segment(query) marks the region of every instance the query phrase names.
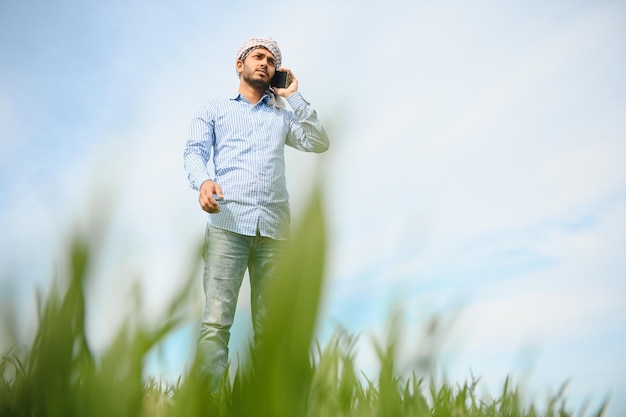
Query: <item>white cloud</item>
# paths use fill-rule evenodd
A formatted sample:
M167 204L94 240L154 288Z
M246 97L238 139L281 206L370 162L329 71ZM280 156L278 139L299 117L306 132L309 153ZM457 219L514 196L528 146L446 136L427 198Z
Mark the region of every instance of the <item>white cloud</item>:
M396 90L386 86L358 109L371 109L353 125L349 144L333 150L342 154L330 177L339 182L333 196L338 234L348 239L341 246L343 261L336 273L344 278L363 276L408 244L445 255L481 236L536 227L559 216L569 216L620 190L626 178L624 169L623 112L621 107L608 107L603 100L614 89L607 76L615 78L622 61L612 70L607 70L606 61L612 60L615 33L607 22L616 23L607 9L558 22L552 31L546 23L543 32L532 28L533 21L518 21L512 26L519 31L535 30L534 37L520 45L521 34L507 31L498 44L487 30L463 37L464 28L457 28L450 37L484 53L453 75L464 78L457 91L445 86L449 72L437 77L432 63L426 64L430 83L439 87L428 90L419 79L400 84ZM405 26L401 20L390 28L390 35L379 33L371 49L403 62L402 68L424 68L420 58L406 53L406 44L421 46L427 41L410 37L417 31L406 31L403 38L394 35ZM498 70L489 78L480 77L480 69L488 69L493 63ZM495 63L494 49L505 53L507 64ZM597 81L594 87L580 87L578 78ZM507 41L514 39L522 54L507 47ZM478 49L481 41L489 41L491 50ZM464 52L452 45L452 54ZM404 80L402 71L398 71L398 81ZM416 253L422 260L430 254ZM352 273L345 270L347 264L354 268Z

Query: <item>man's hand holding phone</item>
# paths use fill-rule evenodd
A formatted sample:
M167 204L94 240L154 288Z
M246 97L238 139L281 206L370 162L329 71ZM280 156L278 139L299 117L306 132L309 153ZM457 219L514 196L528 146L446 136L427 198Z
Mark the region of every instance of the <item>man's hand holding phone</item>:
M280 75L275 75L272 81L272 88L276 95L281 96L287 98L292 94L298 91L298 81L290 70L286 68L280 67L275 73ZM281 80L281 75L278 73L286 73L287 77L286 82L278 82L283 80ZM282 84L283 86L279 85Z
M223 195L221 187L215 181L208 180L203 182L200 188L199 197L199 201L201 208L205 211L209 213L219 213L220 209L220 206L214 195L219 199L223 199Z

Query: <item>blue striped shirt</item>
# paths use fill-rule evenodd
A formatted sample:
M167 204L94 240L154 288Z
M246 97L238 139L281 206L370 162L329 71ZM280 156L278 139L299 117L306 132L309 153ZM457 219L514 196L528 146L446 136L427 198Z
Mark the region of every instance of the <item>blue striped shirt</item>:
M205 180L213 180L221 186L224 199L219 201L221 208L219 213L209 214L209 222L212 226L248 236L254 236L258 234L276 239L286 239L289 233L290 213L285 173L284 144L303 151L320 153L328 150L329 140L314 111L299 93L294 93L286 99L293 111L274 106L267 94L254 106L240 94L233 98L211 101L205 105L191 121L190 130L184 153L184 164L190 186L198 191Z

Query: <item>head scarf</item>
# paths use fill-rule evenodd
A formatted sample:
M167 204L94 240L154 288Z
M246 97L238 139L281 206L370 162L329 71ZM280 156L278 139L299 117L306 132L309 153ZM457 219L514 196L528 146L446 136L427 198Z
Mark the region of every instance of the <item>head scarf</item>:
M277 43L273 39L269 38L252 38L242 44L237 54L237 59L242 61L254 50L260 47L264 48L271 52L275 59L276 63L276 69L281 67L282 56L279 48Z
M239 60L244 61L247 56L254 50L262 47L268 50L274 56L276 64L275 68L277 69L281 67L282 59L282 55L277 43L273 39L269 38L252 38L243 43L237 53L236 59ZM284 101L281 97L276 96L272 90L268 88L266 92L270 98L270 106L275 107L282 108L286 107Z

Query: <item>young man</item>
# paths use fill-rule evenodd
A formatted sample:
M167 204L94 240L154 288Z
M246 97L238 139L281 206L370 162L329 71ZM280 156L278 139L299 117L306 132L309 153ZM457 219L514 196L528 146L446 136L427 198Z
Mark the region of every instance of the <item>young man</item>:
M276 262L284 248L289 232L290 214L285 175L284 144L302 151L321 153L329 148L328 138L314 111L298 91L298 81L291 71L281 67L282 56L277 44L270 38L253 38L243 44L237 54L236 69L239 79L238 94L232 98L210 101L192 120L184 154L184 164L191 187L199 191L200 207L209 214L206 236L204 279L205 306L199 339L199 350L202 360L201 372L207 376L214 390L224 375L228 362L228 344L239 292L246 268L249 272L253 329L257 339L264 317L263 288L275 272ZM270 87L270 81L278 69L288 72L289 80L285 88ZM290 106L292 111L285 109L285 100ZM212 156L213 168L208 163Z

